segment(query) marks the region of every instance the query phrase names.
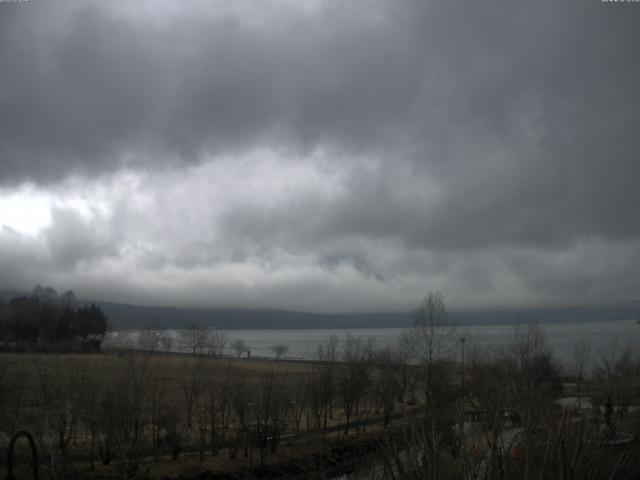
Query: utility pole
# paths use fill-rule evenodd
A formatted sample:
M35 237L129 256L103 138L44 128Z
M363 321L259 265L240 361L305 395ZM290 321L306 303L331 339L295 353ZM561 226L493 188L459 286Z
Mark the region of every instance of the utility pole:
M465 337L461 337L459 341L460 341L461 347L461 357L462 379L462 393L463 407L464 409L465 395L465 374L464 353L464 348L466 340L466 338Z

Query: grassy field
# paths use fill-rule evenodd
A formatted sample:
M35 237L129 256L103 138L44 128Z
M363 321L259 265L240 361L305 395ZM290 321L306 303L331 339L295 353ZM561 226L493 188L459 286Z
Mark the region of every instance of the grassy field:
M0 353L0 379L10 385L16 383L21 384L22 400L28 403L36 398L40 393L42 377L58 378L62 381L73 379L83 380L90 384L97 381L101 383L114 383L129 379L133 371L142 376L143 383L149 383L156 380L160 381L171 397L180 397L182 384L191 375L200 369L204 369L208 380L216 382L221 381L228 377L235 380L242 379L248 382L256 381L269 373L295 380L307 374L314 366L308 363L227 358L217 359L181 354L137 354L133 353L123 354L114 352L97 354Z
M17 430L29 430L38 440L43 478L210 478L335 478L355 466L400 458L405 467L410 453L412 469L430 479L436 469L447 479L458 479L476 469L489 472L507 472L503 478L518 478L522 467L537 472L533 478L554 478L559 464L586 474L597 467L601 473L577 478L640 478L640 461L638 436L627 448L587 444L584 439L607 428L605 416L597 409L587 412L568 412L551 403L562 394L557 383L541 381L526 392L524 378L542 378L525 369L514 369L515 362L478 361L467 368L465 390L455 363L443 362L433 364L432 406L426 408L425 369L386 357L364 356L345 362L297 362L231 358L217 359L179 354L156 354L114 351L97 354L0 353L0 455L5 456L8 438ZM636 405L636 377L607 377L580 387L581 393L587 392L596 406L611 398L614 405ZM615 431L636 434L640 431L640 411L618 408L608 421L615 424ZM459 429L470 410L474 415L472 430ZM27 464L24 445L20 447L23 471ZM205 477L197 477L200 472L214 472Z
M0 353L0 437L4 451L11 432L23 429L33 432L38 439L41 456L50 457L50 463L60 456L60 435L64 436L65 469L88 478L120 478L123 461L102 465L92 437L108 443L112 431L102 426L94 430L93 420L102 423L144 421L136 445L138 475L154 478L209 470L216 472L246 472L261 464L278 465L296 461L302 468L323 442L346 442L341 426L345 420L342 411L336 406L322 433L310 419L309 406L303 404L308 379L320 366L312 363L230 358L217 359L179 354L153 354L108 352L99 354ZM268 458L261 458L248 433L241 433L240 425L270 424L264 417L284 411L279 433L282 437L277 450L269 451ZM211 435L209 402L216 402L214 415L219 429L219 452L214 455L210 447L201 447L202 435ZM368 436L380 430L380 422L373 419L373 410L367 406ZM180 453L174 456L165 444L172 435L180 435ZM294 429L291 407L295 403L305 411L299 413L298 427ZM104 404L118 394L124 399L114 407ZM173 412L177 418L168 427L163 412ZM127 409L133 419L112 411ZM244 399L240 405L236 393L241 386ZM121 438L133 444L133 433ZM140 409L132 408L138 401ZM361 416L354 419L357 426Z

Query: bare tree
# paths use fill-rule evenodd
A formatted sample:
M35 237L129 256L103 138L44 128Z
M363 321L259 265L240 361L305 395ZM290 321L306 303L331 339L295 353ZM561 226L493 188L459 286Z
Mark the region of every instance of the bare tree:
M232 341L230 345L233 351L234 350L235 352L238 359L241 355L249 350L249 348L245 341L241 339L237 339L233 341Z
M185 413L187 421L187 428L191 430L194 411L197 407L199 399L204 392L207 384L207 376L206 359L199 359L189 365L184 374L179 377L180 388L184 397Z
M180 331L180 340L183 348L190 350L194 356L202 352L206 345L207 335L207 330L192 324L186 329Z
M270 347L270 349L274 354L276 356L276 360L281 360L279 359L288 353L289 349L289 348L286 344L282 343L276 343Z
M603 399L607 398L612 402L617 413L622 417L640 391L640 355L638 351L632 344L628 344L625 349L620 349L616 340L608 352L599 351L599 358L593 370L594 379L600 387Z
M413 352L413 347L409 341L409 337L403 334L400 339L394 353L393 357L395 361L398 372L398 381L397 399L399 403L405 403L406 398L409 397L406 403L415 404L416 382L417 380L416 367L412 362Z
M228 341L226 333L224 331L215 329L216 328L211 328L207 330L206 343L207 350L209 355L216 358L220 358L224 355L224 351L226 347Z
M383 423L385 427L389 425L395 406L395 402L398 396L398 392L401 388L400 371L396 357L390 350L384 350L375 354L375 363L374 394L377 405L383 413Z
M13 433L18 429L22 422L25 408L23 399L25 394L25 384L23 374L19 370L13 371L7 371L7 363L3 361L0 364L0 424L2 427L0 430L0 444L7 444Z
M586 374L587 364L589 363L591 356L591 348L583 339L574 346L571 368L571 372L576 382L576 395L579 408L581 405L581 397L582 383Z
M581 340L574 346L571 367L571 373L578 383L579 382L583 381L586 373L587 365L590 360L592 351L590 345L583 340Z
M173 347L174 342L174 338L171 333L165 330L160 332L158 338L161 349L166 352L171 352Z
M300 425L303 415L308 409L308 398L306 386L303 380L299 379L296 377L292 377L289 382L288 386L286 387L290 398L290 408L289 406L290 415L293 426L294 433L299 433Z
M261 464L264 464L265 457L268 449L271 453L275 453L280 440L285 423L288 407L288 400L285 393L284 383L276 375L274 371L269 371L261 377L256 389L254 397L255 401L252 408L253 420L253 437L259 452Z
M510 369L514 380L524 393L530 393L537 389L544 380L556 378L558 369L553 360L553 355L546 342L544 332L536 322L531 321L524 325L516 325L513 330L507 346L503 351L503 355L506 361L505 365Z
M160 335L158 331L152 330L144 330L139 332L137 339L137 345L141 350L145 350L151 353L155 352L158 348L160 344Z
M503 379L502 387L507 393L512 410L516 412L517 420L525 430L525 437L531 438L530 433L547 418L545 407L548 403L547 393L550 389L544 388L559 378L559 369L547 344L543 331L536 322L531 321L524 325L516 325L513 330L508 345L501 351L502 361L502 367L506 373Z
M320 430L322 426L323 417L325 410L324 374L321 369L315 368L311 373L306 376L305 391L306 389L306 398L308 399L307 426L307 431L310 431L311 421L309 420L313 420L314 427L318 430Z
M433 398L434 367L437 359L441 360L448 357L451 352L454 329L447 321L447 313L443 295L438 292L429 292L420 304L413 314L413 327L404 332L404 341L418 360L424 372L424 390L427 407L431 405Z
M108 464L115 460L118 465L127 470L129 475L136 470L138 465L140 450L144 442L144 434L148 417L145 410L146 378L149 356L129 351L125 363L120 364L121 370L113 373L110 381L104 384L94 412L98 420L95 428L97 435L96 443L99 454L104 464Z
M126 396L129 397L124 399L126 403L128 416L126 426L128 430L129 440L129 444L125 445L126 449L126 455L128 462L133 469L137 464L136 454L143 440L147 417L144 408L144 402L147 392L146 379L149 369L149 356L136 354L133 350L127 357L128 375L128 380Z
M55 439L56 453L60 459L60 465L56 466L60 474L65 475L67 465L66 458L68 446L77 433L81 401L83 397L83 391L86 384L86 365L77 365L69 371L63 367L58 356L53 361L46 359L52 364L44 366L38 357L34 357L39 383L39 405L42 417L48 430Z
M100 369L93 369L91 373L88 377L83 391L84 395L80 404L79 417L82 424L85 435L85 444L88 444L90 458L91 468L95 469L95 463L98 453L100 436L102 429L101 425L102 419L101 403L103 398L104 386L101 380L103 377Z
M160 442L160 427L163 413L166 407L167 388L165 379L156 374L152 379L147 390L147 394L145 397L145 409L149 417L149 424L151 432L151 448L155 459L158 460L158 449Z
M231 370L228 365L224 376L221 380L217 378L216 369L218 364L214 362L210 362L208 367L207 380L204 395L204 416L209 437L209 442L212 453L216 455L224 441L225 432L228 427L229 419L228 421L230 406L230 392Z
M177 459L183 448L186 435L178 408L170 403L164 404L159 417L159 429L164 433L163 442L168 448L173 460Z
M235 378L230 385L230 402L235 418L235 441L232 448L228 450L231 459L236 458L239 448L244 445L244 456L248 458L249 452L249 435L248 418L250 409L249 392L245 380L241 378Z
M336 393L337 378L338 350L339 338L335 335L331 335L324 345L318 346L317 355L317 360L320 361L322 366L319 373L320 400L321 399L324 418L323 424L323 428L327 429L328 420L333 418L333 404Z
M357 416L361 413L361 408L371 384L371 366L372 346L371 342L367 342L360 338L348 335L345 340L345 348L343 354L343 361L340 365L338 384L338 392L342 401L343 410L345 417L345 422L344 433L348 435L351 421L353 415Z

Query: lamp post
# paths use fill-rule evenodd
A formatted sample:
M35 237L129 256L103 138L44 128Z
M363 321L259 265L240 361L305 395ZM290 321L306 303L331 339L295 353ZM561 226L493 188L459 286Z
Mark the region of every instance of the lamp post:
M462 393L463 407L464 409L465 393L465 375L464 354L464 348L466 340L466 338L465 337L461 337L459 341L461 346L461 356L462 378Z

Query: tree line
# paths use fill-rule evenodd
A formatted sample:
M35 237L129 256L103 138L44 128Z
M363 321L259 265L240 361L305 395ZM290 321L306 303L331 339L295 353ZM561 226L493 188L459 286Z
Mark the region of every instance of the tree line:
M0 344L7 350L70 350L93 351L99 350L107 329L108 319L100 306L94 303L82 304L78 301L73 291L69 290L59 295L54 288L37 285L30 295L14 297L5 304L0 301Z
M240 338L229 341L226 332L212 326L208 327L192 324L180 330L174 335L171 331L154 329L150 330L113 332L109 339L108 347L117 349L118 351L137 349L152 353L159 351L172 352L176 350L190 353L194 356L205 355L216 358L221 358L231 352L238 358L245 356L251 359L251 346ZM281 341L277 341L268 347L277 361L288 355L289 346Z

